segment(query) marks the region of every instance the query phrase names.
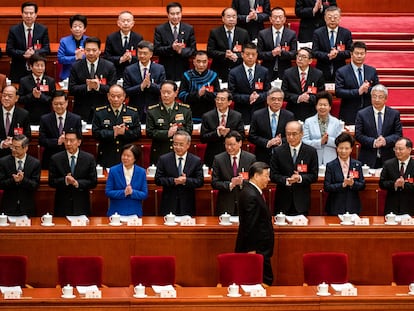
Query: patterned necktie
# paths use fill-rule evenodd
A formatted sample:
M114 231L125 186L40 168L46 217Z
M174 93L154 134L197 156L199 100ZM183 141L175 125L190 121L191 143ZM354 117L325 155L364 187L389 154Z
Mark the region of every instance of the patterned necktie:
M404 176L404 172L405 172L404 168L404 164L406 163L402 162L401 161L400 172L400 176Z
M231 50L232 50L232 33L229 29L227 32L228 36L227 35L228 41L228 49Z
M177 40L178 36L177 26L174 26L173 29L173 34L174 40Z
M90 66L90 78L93 79L95 78L95 68L94 63L91 63Z
M40 89L40 78L38 78L40 77L36 78L36 86L39 91Z
M233 174L234 178L236 176L238 176L238 169L237 162L237 158L235 155L233 158Z
M280 44L280 38L281 40L280 35L280 31L277 31L276 33L275 44L275 48L279 46Z
M293 150L293 156L292 157L293 163L296 163L297 157L297 152L295 147Z
M181 157L179 157L178 170L178 176L181 176L183 173L182 162L183 158Z
M248 81L250 86L253 87L253 69L249 68L248 71Z
M335 31L330 31L331 35L330 36L330 42L331 48L334 48L335 47L334 32Z
M362 69L363 68L358 68L358 75L359 85L360 87L363 83L362 70Z
M272 137L275 137L276 136L277 124L276 113L274 113L272 114L271 123Z
M378 135L382 135L382 127L383 123L382 118L382 112L380 112L382 111L378 112L377 121L377 131Z
M226 114L222 114L221 116L221 120L220 124L221 126L225 126L226 124Z
M75 157L73 154L71 157L70 167L71 171L71 175L73 176L74 175L76 162L75 161Z
M124 36L123 48L126 49L128 45L128 36Z
M147 70L146 66L143 71L143 75L142 79L145 79L147 71Z
M27 39L28 37L27 44L27 48L29 48L33 46L32 37L32 31L31 33L32 29L30 28L27 29L28 34Z
M61 116L59 116L59 127L58 125L59 136L62 135L63 129L63 117Z
M23 161L22 160L18 160L18 166L17 171L23 171Z
M9 136L10 127L11 123L10 118L10 112L6 112L5 128L6 132L6 136Z
M306 80L305 76L306 78L306 72L301 72L301 82L300 80L301 86L301 90L304 91L305 91Z

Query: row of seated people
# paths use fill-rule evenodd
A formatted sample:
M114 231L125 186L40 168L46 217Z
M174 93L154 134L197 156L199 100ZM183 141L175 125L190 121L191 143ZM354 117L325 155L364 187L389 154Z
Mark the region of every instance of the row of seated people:
M333 252L303 253L303 264L304 286L323 284L343 284L349 282L349 261L347 253ZM232 284L246 285L263 284L263 256L259 254L241 253L225 253L217 255L218 271L218 286L228 286ZM102 276L104 261L103 257L97 256L61 256L57 258L58 276L57 284L62 287L69 284L73 286L86 286L95 285L99 287L106 286ZM175 256L131 256L130 260L131 274L131 285L135 286L139 284L144 286L161 285L176 285L175 270ZM0 255L0 286L27 286L27 256ZM414 282L414 252L398 252L392 254L393 274L392 285L408 285Z

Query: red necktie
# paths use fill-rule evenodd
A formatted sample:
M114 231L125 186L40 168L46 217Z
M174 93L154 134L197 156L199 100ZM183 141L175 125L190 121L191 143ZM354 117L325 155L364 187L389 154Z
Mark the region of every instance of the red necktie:
M28 33L27 48L29 48L33 46L32 39L32 35L31 30L33 29L29 28L27 29Z
M39 91L40 89L40 78L36 78L36 86Z
M233 158L233 176L238 176L238 169L237 162L237 158L235 155Z
M226 115L224 114L221 115L221 120L220 125L225 126L226 124Z
M10 124L11 126L10 117L10 112L7 112L6 115L5 126L6 136L9 136Z
M306 72L301 72L301 79L300 84L301 82L301 88L303 92L305 90L306 78L305 80Z
M400 172L400 176L404 176L404 171L405 173L404 168L404 162L401 162Z

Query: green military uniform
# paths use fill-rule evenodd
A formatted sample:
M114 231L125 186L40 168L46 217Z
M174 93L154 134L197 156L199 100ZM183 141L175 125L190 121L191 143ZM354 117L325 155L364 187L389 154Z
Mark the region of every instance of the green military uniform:
M156 164L160 156L173 150L172 146L173 137L168 137L168 131L171 126L175 124L179 125L179 129L188 132L191 136L193 128L192 115L189 105L175 102L172 106L171 112L167 112L165 106L161 103L148 107L146 123L146 134L148 138L152 138L151 153L151 164Z
M138 140L141 136L141 126L138 111L136 108L123 105L119 108L118 117L115 113L110 105L96 108L92 124L92 129L93 137L99 141L97 161L100 164L104 167L110 167L116 164L120 163L121 155L121 150L124 145L128 143L132 143ZM124 122L126 129L125 134L114 137L114 133L113 126L122 124Z

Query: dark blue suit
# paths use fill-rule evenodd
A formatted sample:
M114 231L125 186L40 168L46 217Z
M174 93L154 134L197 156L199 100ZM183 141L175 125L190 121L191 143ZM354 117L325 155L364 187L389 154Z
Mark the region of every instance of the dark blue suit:
M354 178L354 182L353 186L342 187L344 180L342 169L339 159L337 157L336 159L326 164L326 170L324 182L324 191L328 192L328 196L325 208L328 215L334 215L343 214L347 212L359 214L361 211L361 204L358 192L363 190L365 187L365 181L363 175L361 162L350 158L349 171L353 171L354 170L358 172L358 178Z
M361 148L359 156L359 159L362 163L374 168L377 156L377 149L373 148L374 140L381 135L386 139L386 146L380 148L380 155L383 164L387 160L394 157L394 153L393 148L398 138L402 136L402 127L400 119L400 112L389 107L385 107L383 119L382 133L377 133L377 130L374 111L372 106L360 110L357 114L355 125L355 138L361 144Z
M149 70L151 81L151 86L141 91L141 84L143 79L139 65L139 62L126 67L124 74L124 88L129 98L129 105L138 108L140 119L142 123L146 123L146 115L147 107L158 103L160 99L160 91L159 86L166 78L164 66L153 62L151 62Z
M280 45L282 48L286 46L289 47L289 51L282 50L281 55L276 57L272 55L272 50L275 48L274 43L274 38L272 33L273 29L272 27L265 29L260 31L258 35L258 45L259 59L263 60L262 65L267 68L269 72L269 76L271 81L277 78L283 79L284 72L286 69L291 67L291 60L294 59L297 51L297 44L296 33L292 30L286 27L283 28L283 32L281 34Z
M176 164L176 156L174 152L170 152L161 156L160 157L157 164L157 169L155 177L155 183L159 186L163 186L162 200L160 211L162 215L166 215L171 212L176 215L187 215L194 216L196 212L195 188L203 187L204 181L201 159L191 153L187 153L185 164L183 168L183 172L186 176L186 183L183 185L176 185L174 182L174 178L178 178L178 168Z
M228 84L228 89L233 93L234 109L242 114L244 124L250 124L251 116L254 111L264 107L266 102L267 92L270 88L270 82L268 72L266 68L257 64L256 65L254 70L253 85L250 85L248 79L244 66L242 64L230 70ZM252 104L250 104L250 96L255 91L261 96ZM257 89L255 86L256 82L262 82L262 89Z
M73 36L74 35L71 35L61 38L59 46L57 55L59 64L62 64L62 69L60 73L60 80L65 80L63 79L69 78L72 65L76 60L75 52L77 48L75 40ZM84 35L80 41L79 47L85 47L84 41L89 37Z
M347 124L355 124L355 118L358 110L371 105L371 97L370 93L372 87L379 83L378 75L375 68L364 64L363 67L363 72L364 80L369 81L371 85L368 92L360 96L358 92L359 88L359 84L351 64L348 64L338 69L336 73L335 86L336 97L341 98L341 104L340 108L339 119L343 120Z
M316 68L320 69L324 73L325 82L335 82L335 74L337 70L341 67L346 65L346 59L350 59L351 55L350 49L352 44L352 36L351 32L347 29L342 27L338 27L337 35L336 36L335 47L338 47L342 43L346 49L343 51L339 51L335 59L329 60L328 54L329 54L331 50L331 46L327 27L320 27L314 31L313 38L313 42L312 51L314 56L317 60Z

